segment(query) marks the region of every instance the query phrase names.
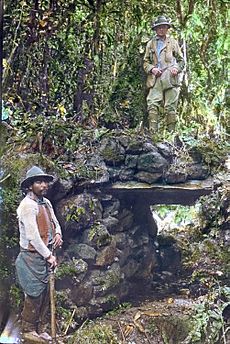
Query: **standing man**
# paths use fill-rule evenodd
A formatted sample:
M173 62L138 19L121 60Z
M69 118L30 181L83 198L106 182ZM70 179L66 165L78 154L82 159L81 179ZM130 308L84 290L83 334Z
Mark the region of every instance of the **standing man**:
M157 18L152 27L156 34L147 44L144 59L144 69L147 74L147 87L149 91L147 98L147 104L149 124L149 129L152 133L156 133L158 130L159 114L159 108L163 103L165 117L168 131L171 132L175 130L176 120L176 112L179 95L179 74L182 70L184 65L183 57L177 41L173 38L167 35L168 31L171 26L169 19L162 15Z
M56 258L52 250L61 246L63 242L62 239L61 229L55 215L50 201L44 197L48 189L49 182L53 180L53 176L44 173L39 167L33 166L27 173L25 178L21 184L21 189L26 191L27 195L21 202L17 210L19 222L20 240L20 252L16 260L16 269L18 280L25 294L24 307L21 315L22 319L22 329L25 338L42 342L53 338L44 330L45 322L45 314L48 307L49 297L48 288L49 270L55 268L57 264Z

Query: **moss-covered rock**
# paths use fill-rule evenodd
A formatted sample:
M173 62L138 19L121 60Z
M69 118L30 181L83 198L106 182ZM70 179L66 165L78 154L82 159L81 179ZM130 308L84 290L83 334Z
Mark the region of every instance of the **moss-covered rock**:
M106 163L113 166L120 165L125 159L125 150L119 143L119 142L113 139L108 139L110 140L105 139L101 144L100 151L101 154Z

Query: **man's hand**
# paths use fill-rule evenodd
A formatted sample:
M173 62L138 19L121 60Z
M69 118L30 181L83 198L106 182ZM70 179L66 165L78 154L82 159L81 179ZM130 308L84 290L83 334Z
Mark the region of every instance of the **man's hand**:
M172 68L171 69L171 73L174 77L175 76L178 74L178 69L174 67Z
M155 75L157 77L161 76L162 72L162 70L156 67L154 67L153 69L152 67L151 73Z
M61 247L63 243L63 242L62 238L60 234L56 234L54 237L53 242L53 248L56 249L57 247Z
M47 261L50 265L50 268L55 268L57 265L57 261L55 256L51 254L49 257L48 259L47 257Z

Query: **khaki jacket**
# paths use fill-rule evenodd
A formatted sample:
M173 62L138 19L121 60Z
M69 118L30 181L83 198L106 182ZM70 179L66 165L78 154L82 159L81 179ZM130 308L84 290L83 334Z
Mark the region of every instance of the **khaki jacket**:
M146 85L148 89L154 86L156 81L156 77L151 73L152 68L157 67L159 62L163 72L160 77L162 81L164 90L165 89L174 87L179 86L179 76L172 76L170 72L170 68L175 67L181 72L184 65L184 61L182 53L178 43L173 37L167 36L159 55L159 61L157 54L157 37L152 38L147 44L144 57L144 61L143 65L144 69L147 74L147 80Z

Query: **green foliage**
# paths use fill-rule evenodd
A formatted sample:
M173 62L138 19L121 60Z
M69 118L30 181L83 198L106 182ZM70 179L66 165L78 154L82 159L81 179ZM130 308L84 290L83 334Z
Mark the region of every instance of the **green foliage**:
M216 188L216 190L212 192L210 196L204 196L200 198L199 203L200 208L199 215L199 225L202 232L206 233L210 233L212 237L220 237L220 230L221 226L228 222L228 219L224 217L227 216L229 210L225 201L228 200L229 195L229 191L228 184L223 183L223 184Z
M2 253L0 255L1 262L0 267L0 280L4 280L8 278L11 274L12 273L9 261L8 257L6 257L5 251L4 253L2 249Z
M140 51L141 44L139 35L130 47L126 62L123 66L113 86L109 100L109 109L104 114L102 120L105 125L114 123L115 127L119 126L126 127L135 127L142 121L146 110L145 105L145 99L143 89L145 81L143 73L141 73L142 67L142 61L140 55Z
M27 150L34 152L38 152L52 156L57 156L64 153L68 154L77 150L83 129L76 127L72 121L68 120L57 113L47 117L41 114L35 117L30 114L26 113L21 117L17 116L14 117L13 122L15 128L18 128L16 135L8 142L13 146L14 144L21 145L26 145Z
M76 275L77 271L76 267L74 263L74 262L66 262L62 263L61 263L57 270L56 274L55 275L57 279L62 279L60 278L68 276L70 277L74 277Z
M155 205L153 208L156 213L163 219L171 212L175 214L173 214L173 219L175 223L175 224L180 225L188 221L193 221L196 215L196 211L195 206L191 206L171 205Z
M47 164L49 160L41 157L39 154L37 156L36 154L32 155L28 154L24 159L19 159L17 153L16 155L12 147L11 146L2 158L0 162L5 175L7 176L3 183L1 192L3 200L3 212L8 219L3 219L4 225L12 225L13 229L15 227L16 219L16 210L19 204L20 200L22 196L20 192L20 183L22 178L25 174L28 168L33 165L39 164L43 165Z
M116 128L135 127L145 118L145 98L144 79L142 67L142 58L146 42L152 35L151 24L153 17L163 13L171 17L176 29L172 32L183 43L184 53L187 57L187 64L189 83L184 82L180 107L181 112L179 130L188 130L192 127L205 132L214 132L221 136L224 135L228 120L227 103L227 73L229 61L227 46L229 42L225 31L228 24L227 2L215 0L208 2L183 0L176 3L171 0L166 3L162 0L156 3L149 0L141 1L88 1L80 2L56 0L33 2L26 0L16 4L10 1L5 4L3 78L4 98L6 106L10 111L10 120L18 116L26 117L32 114L33 121L38 116L51 116L50 121L46 119L42 131L47 127L46 135L55 135L60 130L55 122L55 115L61 122L70 117L77 125L90 128L104 126ZM69 131L66 127L64 144L74 146L80 132L76 133L77 138L69 138ZM50 126L51 120L56 124Z
M10 293L9 291L10 299L10 305L14 308L19 309L22 303L23 298L23 294L22 290L17 286L18 285L12 284L10 288Z
M6 149L6 143L8 136L7 128L1 123L0 124L0 157L2 156Z
M99 223L101 222L95 222L90 226L88 235L88 239L95 244L96 244L97 248L108 245L111 242L112 238L112 237L104 226Z
M69 207L69 211L71 212L67 214L66 219L67 223L69 221L74 221L79 222L81 217L81 216L86 214L86 209L82 207L76 207L73 205Z
M61 320L65 322L69 320L67 319L70 319L72 311L71 310L71 305L68 298L68 290L64 290L62 291L57 291L56 294L56 299L57 313Z
M229 142L223 139L216 139L214 140L210 137L201 135L199 138L195 138L191 136L187 138L186 142L189 148L190 152L192 152L196 154L200 154L201 157L202 155L202 160L212 169L212 173L214 173L223 168L227 156L230 148Z
M194 324L193 330L191 331L189 335L183 343L184 344L202 343L203 344L213 344L219 342L223 343L227 343L226 341L227 325L224 320L223 312L226 307L230 305L230 288L226 287L221 287L214 290L209 294L209 298L203 302L197 305L195 314L193 318ZM223 339L220 341L221 337Z
M106 318L106 316L111 317L109 316L114 316L118 315L126 310L130 309L132 306L133 305L129 302L123 302L113 309L110 311L106 313L108 314L104 317ZM117 299L114 299L114 304L116 300Z
M190 120L198 123L202 130L208 131L215 127L219 134L221 129L226 123L228 115L226 105L227 72L228 68L229 60L227 51L228 39L225 33L226 22L228 21L227 3L220 1L213 1L209 3L207 9L205 2L198 1L195 5L193 11L187 20L182 31L182 37L184 37L187 43L188 64L190 75L189 86L190 100L189 107L191 110L191 116L186 116L185 121ZM201 58L196 58L198 56Z
M201 197L200 200L201 209L200 210L200 224L201 228L204 232L206 230L210 231L211 227L216 229L217 230L219 229L219 225L220 207L221 207L220 200L220 196L218 193L214 192L210 197L205 196Z
M172 314L170 317L166 317L162 316L151 319L148 322L148 329L150 333L154 336L154 339L158 337L159 333L163 340L163 344L171 344L169 343L178 344L182 344L188 333L190 332L191 328L191 324L190 317L183 314L180 314L180 316L176 316Z
M16 247L18 243L18 231L16 225L17 224L16 211L19 201L20 197L19 186L19 178L20 172L19 172L23 165L19 160L11 156L10 159L5 159L1 158L0 162L3 173L4 171L3 182L0 191L0 196L2 201L1 206L1 217L0 240L0 279L4 280L8 278L15 271L12 267L12 260L8 258L7 252L11 249Z
M71 318L71 310L60 306L58 306L58 314L61 318L62 320L67 321Z
M98 230L98 228L99 224L96 223L90 227L89 236L89 240L92 241L97 234Z
M93 322L89 322L86 326L82 328L82 327L77 331L76 332L73 338L68 341L68 344L108 344L108 343L112 344L116 344L118 343L118 339L113 330L111 325L107 325L101 324L100 323L94 324Z
M19 203L20 197L19 189L15 188L17 187L11 187L13 188L3 189L2 192L2 197L4 201L4 212L6 217L7 215L7 222L13 223L15 221L16 215L16 209ZM10 218L9 215L9 214L11 214Z

